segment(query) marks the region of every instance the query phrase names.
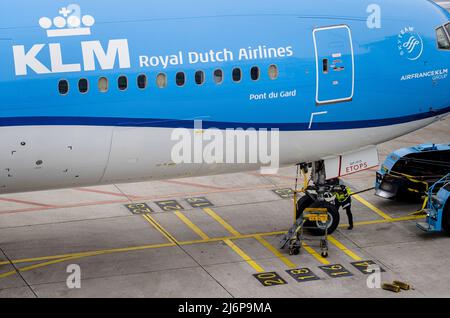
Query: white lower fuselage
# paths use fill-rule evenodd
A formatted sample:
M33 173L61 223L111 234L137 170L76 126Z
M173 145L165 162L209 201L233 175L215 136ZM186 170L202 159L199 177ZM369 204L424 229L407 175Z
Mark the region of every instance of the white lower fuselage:
M173 129L167 128L151 128L88 126L21 126L0 128L0 168L0 193L5 193L40 190L56 188L86 186L199 176L215 174L258 170L263 164L220 163L210 164L206 163L178 164L174 163L171 154L176 141L171 140ZM397 125L360 129L317 131L281 131L279 137L279 154L280 166L292 165L302 162L310 162L338 155L370 145L375 145L403 135L429 125L439 118L435 117Z

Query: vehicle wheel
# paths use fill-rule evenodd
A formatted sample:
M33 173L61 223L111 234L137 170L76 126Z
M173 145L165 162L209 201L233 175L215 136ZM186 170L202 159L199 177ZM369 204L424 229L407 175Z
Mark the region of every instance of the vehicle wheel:
M448 202L445 207L443 213L443 217L442 226L445 232L449 235L450 235L450 202Z
M325 233L325 229L328 228L328 234L332 234L337 228L340 222L340 217L339 213L334 204L332 204L325 202L314 202L309 196L304 196L298 200L297 207L297 220L304 210L309 207L314 208L326 208L328 211L328 215L329 221L325 224L321 222L311 222L307 221L303 226L312 228L307 230L313 235L318 236L323 236Z
M328 252L322 252L321 255L323 258L327 258L328 256Z
M309 207L314 208L326 208L328 212L328 222L324 223L318 221L313 223L314 228L309 230L310 234L317 236L321 236L325 235L325 228L329 236L336 230L339 225L340 221L340 216L338 211L335 205L328 203L322 202L315 202Z
M290 255L299 255L300 252L300 248L298 247L294 247L296 248L292 248L289 252Z

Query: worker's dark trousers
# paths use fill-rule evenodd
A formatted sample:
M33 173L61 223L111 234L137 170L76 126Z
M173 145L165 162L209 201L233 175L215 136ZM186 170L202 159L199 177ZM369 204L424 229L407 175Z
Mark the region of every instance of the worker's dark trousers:
M336 198L335 203L336 207L339 211L339 208L347 205L347 207L345 208L348 219L349 225L351 227L353 227L353 216L351 211L351 199L349 199L350 201L348 201L348 200L341 203ZM349 202L350 204L348 204Z

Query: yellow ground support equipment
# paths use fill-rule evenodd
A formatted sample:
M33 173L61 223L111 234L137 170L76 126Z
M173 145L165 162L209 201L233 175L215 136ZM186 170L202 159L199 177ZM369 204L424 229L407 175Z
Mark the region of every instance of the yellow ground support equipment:
M315 222L319 221L325 224L328 220L328 210L325 208L306 208L300 216L296 221L294 225L288 232L283 239L281 243L281 248L288 246L290 255L298 255L305 240L304 230L309 228L304 224L308 221ZM328 233L326 229L324 235L319 238L321 252L321 256L325 258L328 257Z

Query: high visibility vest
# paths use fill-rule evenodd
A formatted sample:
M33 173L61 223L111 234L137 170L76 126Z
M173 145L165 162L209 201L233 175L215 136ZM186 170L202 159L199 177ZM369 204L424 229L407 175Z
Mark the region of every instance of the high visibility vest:
M341 203L347 201L350 197L351 196L351 192L349 188L347 186L344 192L340 191L336 192L336 199Z

